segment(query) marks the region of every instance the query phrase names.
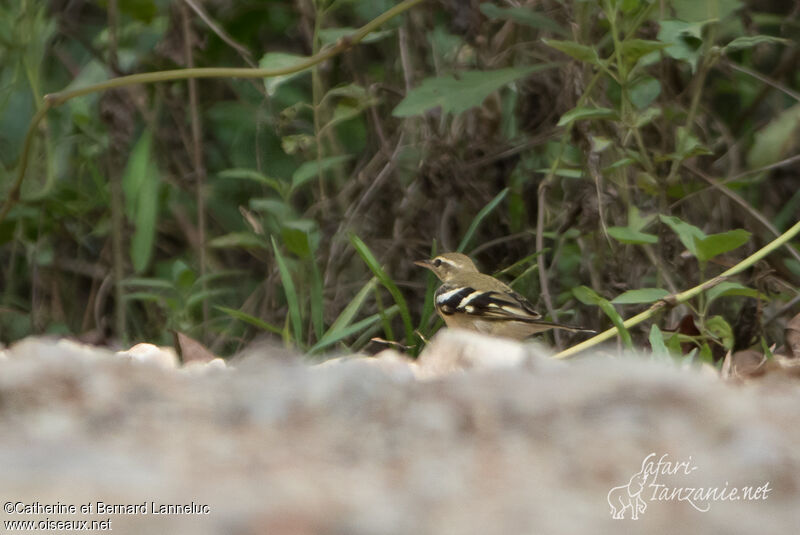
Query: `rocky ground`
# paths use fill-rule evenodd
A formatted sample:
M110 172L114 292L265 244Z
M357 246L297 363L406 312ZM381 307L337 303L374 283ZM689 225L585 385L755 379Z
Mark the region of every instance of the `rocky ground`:
M550 361L533 348L452 332L436 340L417 366L387 352L380 360L346 359L314 368L268 349L255 350L232 365L176 369L66 342L30 338L6 350L0 360L0 487L4 505L3 521L45 521L37 531L56 533L56 521L97 521L115 533L467 534L768 533L796 533L800 523L800 381L779 373L748 383L721 381L713 371L684 370L640 356L614 360L595 354L564 362ZM177 504L190 512L167 514L165 507Z

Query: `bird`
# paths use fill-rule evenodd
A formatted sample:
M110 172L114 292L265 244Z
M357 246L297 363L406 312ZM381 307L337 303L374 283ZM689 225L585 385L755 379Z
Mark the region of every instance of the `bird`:
M466 254L450 252L438 255L431 259L415 261L414 264L431 270L442 282L434 295L435 309L449 328L458 328L481 332L489 335L521 340L550 329L560 329L572 332L596 332L589 329L545 321L528 300L503 282L487 274L481 273L470 258Z

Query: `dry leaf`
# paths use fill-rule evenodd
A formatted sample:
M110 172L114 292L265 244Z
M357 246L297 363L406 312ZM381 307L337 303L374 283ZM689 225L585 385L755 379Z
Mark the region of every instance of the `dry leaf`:
M675 330L677 333L689 336L698 336L701 334L695 323L694 318L691 314L686 314L681 320L678 326ZM689 342L683 342L681 345L681 350L683 354L688 354L693 349L694 345Z
M181 357L182 362L186 364L190 362L198 362L205 363L211 361L219 357L215 355L201 343L178 331L174 331L176 349Z
M747 350L737 351L730 356L729 368L729 377L736 378L749 378L761 376L766 372L765 364L767 360L765 355L755 350L749 349Z

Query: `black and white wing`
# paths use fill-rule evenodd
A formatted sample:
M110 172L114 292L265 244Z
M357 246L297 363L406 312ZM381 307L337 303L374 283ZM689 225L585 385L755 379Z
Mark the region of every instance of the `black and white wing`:
M541 316L524 297L515 292L485 291L477 290L469 286L452 286L444 284L437 291L435 297L436 307L443 315L464 314L478 316L487 320L501 320L531 322L541 322Z

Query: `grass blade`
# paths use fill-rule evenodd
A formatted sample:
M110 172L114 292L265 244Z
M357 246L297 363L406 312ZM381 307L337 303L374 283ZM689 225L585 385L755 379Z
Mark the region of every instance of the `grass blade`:
M469 243L481 222L490 213L503 201L508 192L508 188L505 188L483 208L478 213L471 223L458 246L457 251L459 252L463 252Z
M404 324L406 339L406 345L412 345L414 336L410 315L407 304L398 287L382 268L375 257L365 243L354 234L350 234L350 240L359 255L362 259L385 288L389 291L398 307Z
M322 276L314 254L312 253L310 259L312 270L312 274L310 302L312 324L316 338L319 341L324 334L324 324L323 311L324 305Z
M345 307L323 337L331 336L336 331L342 329L348 326L360 309L369 294L377 285L377 280L374 276L363 286L352 300Z
M271 240L284 290L289 310L289 316L294 338L294 344L298 346L303 346L302 327L302 320L300 310L299 302L295 286L288 267L283 256L280 251L274 237Z
M375 289L375 298L377 306L382 323L384 331L384 335L386 340L396 340L394 332L391 323L390 317L386 315L379 289Z
M339 315L332 325L328 329L315 345L311 348L310 352L314 353L360 330L361 329L353 329L351 322L360 309L370 292L376 288L377 283L377 279L373 277L361 289ZM362 325L363 320L354 325ZM367 322L367 327L372 322Z
M257 328L271 332L282 336L283 331L281 328L268 323L260 319L243 312L242 311L221 306L215 306L214 308L236 319L249 324Z
M367 326L351 346L350 345L351 350L359 350L368 344L381 327L377 322L369 326ZM394 305L384 310L384 315L389 318L393 318L398 312L400 308Z
M633 347L631 336L624 324L623 320L612 304L593 290L585 286L580 286L572 290L573 295L581 302L588 305L598 305L604 313L609 317L617 329L620 336L625 346L629 349Z
M310 349L309 353L314 354L338 342L343 339L370 327L381 319L381 315L376 313L353 324L330 333L330 337L326 332L326 336ZM397 309L395 305L386 310Z
M429 338L430 332L428 328L431 317L434 313L434 302L433 304L434 295L437 285L437 280L432 271L426 270L426 290L421 318L417 329L425 338ZM430 258L434 258L437 254L438 245L434 239L431 250ZM422 339L419 339L413 354L417 355L421 350L424 343Z

